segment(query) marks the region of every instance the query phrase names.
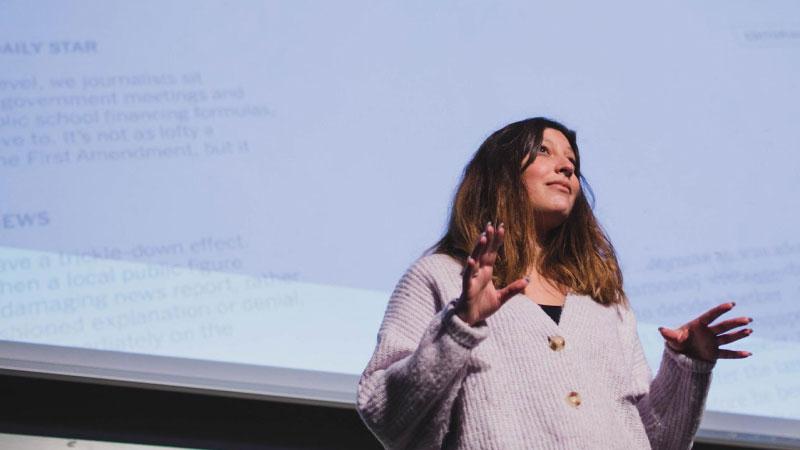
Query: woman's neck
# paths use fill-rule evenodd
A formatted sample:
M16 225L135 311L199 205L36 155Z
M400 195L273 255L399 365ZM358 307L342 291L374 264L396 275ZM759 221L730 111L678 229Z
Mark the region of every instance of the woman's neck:
M532 270L529 274L531 282L527 286L525 290L525 295L539 304L546 305L562 306L566 300L567 289L556 282L541 275L538 270Z
M525 289L525 295L532 299L538 304L549 305L562 306L565 301L568 288L542 274L539 269L539 259L543 253L544 244L543 237L546 232L537 230L538 239L535 243L535 255L537 255L537 260L532 267L526 272L531 281Z

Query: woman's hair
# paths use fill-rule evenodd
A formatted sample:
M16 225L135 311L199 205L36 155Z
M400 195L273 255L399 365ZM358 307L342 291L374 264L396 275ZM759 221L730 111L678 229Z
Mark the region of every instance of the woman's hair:
M505 237L494 267L494 282L499 285L506 285L526 275L526 271L534 267L546 278L554 281L578 294L588 295L601 304L628 303L623 288L622 276L613 246L595 218L587 194L593 201L591 189L580 171L580 159L575 132L554 120L538 117L512 123L493 133L484 141L466 167L452 204L448 228L445 234L428 252L448 254L465 263L487 222L505 223ZM534 161L541 146L543 133L546 128L558 130L566 137L575 153L575 175L579 177L581 186L571 212L566 220L543 236L537 236L534 211L521 173ZM537 240L540 244L541 254L537 254Z

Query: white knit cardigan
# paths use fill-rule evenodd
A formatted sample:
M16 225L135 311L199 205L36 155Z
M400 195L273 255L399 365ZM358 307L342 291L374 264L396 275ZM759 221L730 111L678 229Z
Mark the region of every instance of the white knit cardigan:
M462 264L449 256L437 254L422 257L401 278L390 299L378 335L377 346L360 379L357 394L357 409L364 423L388 449L689 449L701 418L714 364L685 357L665 348L659 372L653 380L643 353L632 311L625 306L604 306L585 296L568 294L558 325L527 296L517 294L484 322L471 327L452 312L461 291Z

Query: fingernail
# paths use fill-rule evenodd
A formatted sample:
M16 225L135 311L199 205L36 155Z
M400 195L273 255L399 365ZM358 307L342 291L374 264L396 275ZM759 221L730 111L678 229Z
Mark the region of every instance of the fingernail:
M492 221L488 221L486 226L488 227L492 225Z
M480 236L483 237L485 237L486 236L486 232L482 232Z
M530 278L529 276L525 276L524 279L527 282L525 283L530 283Z
M504 223L502 221L499 225L499 227L503 228L504 227Z
M752 353L750 352L746 352L747 357L752 356Z
M734 307L736 304L736 302L731 302L731 307Z
M747 335L749 335L753 333L753 330L751 329L747 329L746 332Z
M749 317L748 320L749 323L752 323L753 322L753 318L751 317Z

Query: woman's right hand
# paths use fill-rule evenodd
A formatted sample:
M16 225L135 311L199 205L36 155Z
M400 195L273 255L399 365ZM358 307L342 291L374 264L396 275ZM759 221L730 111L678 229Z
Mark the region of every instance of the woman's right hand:
M517 280L502 289L496 289L492 280L493 268L497 258L497 254L501 246L505 231L502 222L495 230L490 221L485 228L467 261L462 280L462 293L456 305L456 314L465 322L471 325L484 320L497 311L508 300L519 293L523 292L529 281L527 278Z

